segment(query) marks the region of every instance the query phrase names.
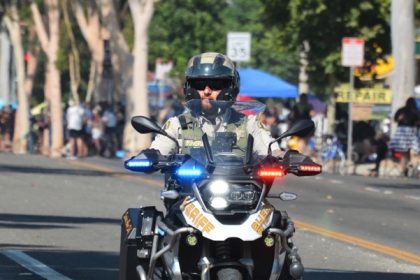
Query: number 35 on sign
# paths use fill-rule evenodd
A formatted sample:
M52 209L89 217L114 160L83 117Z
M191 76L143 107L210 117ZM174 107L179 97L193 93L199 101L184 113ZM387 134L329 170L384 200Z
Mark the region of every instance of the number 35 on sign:
M234 61L241 62L245 62L250 60L251 52L251 33L247 32L229 32L227 35L227 56Z

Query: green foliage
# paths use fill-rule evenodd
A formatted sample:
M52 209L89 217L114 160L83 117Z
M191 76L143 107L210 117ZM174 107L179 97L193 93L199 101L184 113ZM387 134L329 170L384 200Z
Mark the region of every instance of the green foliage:
M134 30L133 21L130 13L129 14L129 11L121 13L123 18L121 19L122 25L122 32L123 36L125 39L130 50L132 50L134 45Z
M252 32L252 46L251 61L247 63L241 63L241 67L252 66L268 71L292 82L297 83L298 59L296 50L289 51L279 41L284 39L278 29L264 23L261 19L265 17L264 12L264 7L261 2L253 0L234 0L228 1L208 0L204 1L198 0L168 0L157 2L154 16L151 25L149 35L150 39L149 53L149 68L154 69L155 59L159 57L174 62L175 68L172 74L180 77L184 72L186 63L191 56L206 51L226 52L226 40L227 32Z
M183 75L186 63L190 57L201 52L210 51L225 52L225 43L226 31L225 20L222 16L222 11L227 8L227 4L223 1L217 0L207 0L203 1L193 0L169 0L157 2L155 13L150 26L149 54L149 62L150 68L154 68L155 59L159 57L165 60L172 60L175 66L173 71L175 75Z
M265 5L265 11L267 15L267 23L278 26L284 39L281 43L291 51L299 47L305 40L309 42L310 46L309 61L310 65L309 69L310 81L312 88L320 92L325 91L331 74L335 80L346 80L348 76L348 69L340 65L341 41L343 37L361 37L365 39L365 60L374 62L379 57L390 54L391 49L389 20L390 14L390 0L329 1L325 0L261 0Z

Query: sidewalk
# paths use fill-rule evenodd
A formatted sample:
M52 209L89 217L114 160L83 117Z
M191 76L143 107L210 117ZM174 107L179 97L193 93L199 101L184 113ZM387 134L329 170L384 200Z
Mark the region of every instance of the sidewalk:
M386 159L381 162L379 173L379 177L386 178L396 178L400 177L399 165L391 160L390 159ZM350 163L350 167L349 167L352 172L351 176L352 175L365 176L372 176L369 174L371 174L370 170L374 168L375 164L374 163L370 163L356 164L355 167L353 163ZM330 166L323 166L323 171L328 173L332 173L332 167Z

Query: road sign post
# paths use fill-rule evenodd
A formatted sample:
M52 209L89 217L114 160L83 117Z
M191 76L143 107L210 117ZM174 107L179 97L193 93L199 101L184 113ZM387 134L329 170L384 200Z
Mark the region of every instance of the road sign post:
M231 59L236 62L246 62L250 60L251 56L251 32L229 32L227 35L227 56Z
M354 68L362 66L364 61L364 40L361 38L346 37L342 39L342 65L345 66L350 67L350 89L349 93L348 114L348 125L347 148L347 160L350 164L352 157L352 135L353 131L352 104L353 100L354 80ZM347 169L348 173L350 173L350 168Z

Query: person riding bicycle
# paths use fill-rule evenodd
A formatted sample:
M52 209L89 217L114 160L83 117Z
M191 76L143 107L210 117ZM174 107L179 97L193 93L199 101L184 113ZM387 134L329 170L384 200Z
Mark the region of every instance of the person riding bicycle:
M191 109L187 112L169 119L164 125L164 129L169 135L178 140L182 154L191 148L202 146L202 136L205 132L210 139L214 139L219 133L229 132L236 137L235 142L238 149L244 151L247 143L246 135L251 134L254 138L253 152L260 155L267 154L268 145L273 139L268 131L262 124L256 116L247 116L238 112L231 107L235 101L240 89L240 78L233 62L225 55L213 52L207 52L192 57L189 61L186 71L186 80L184 86L184 93L186 101L192 102L194 107L200 107L196 111ZM164 135L157 135L150 147L165 155L176 153L176 144ZM283 154L277 143L273 143L272 148L274 156L279 156Z

